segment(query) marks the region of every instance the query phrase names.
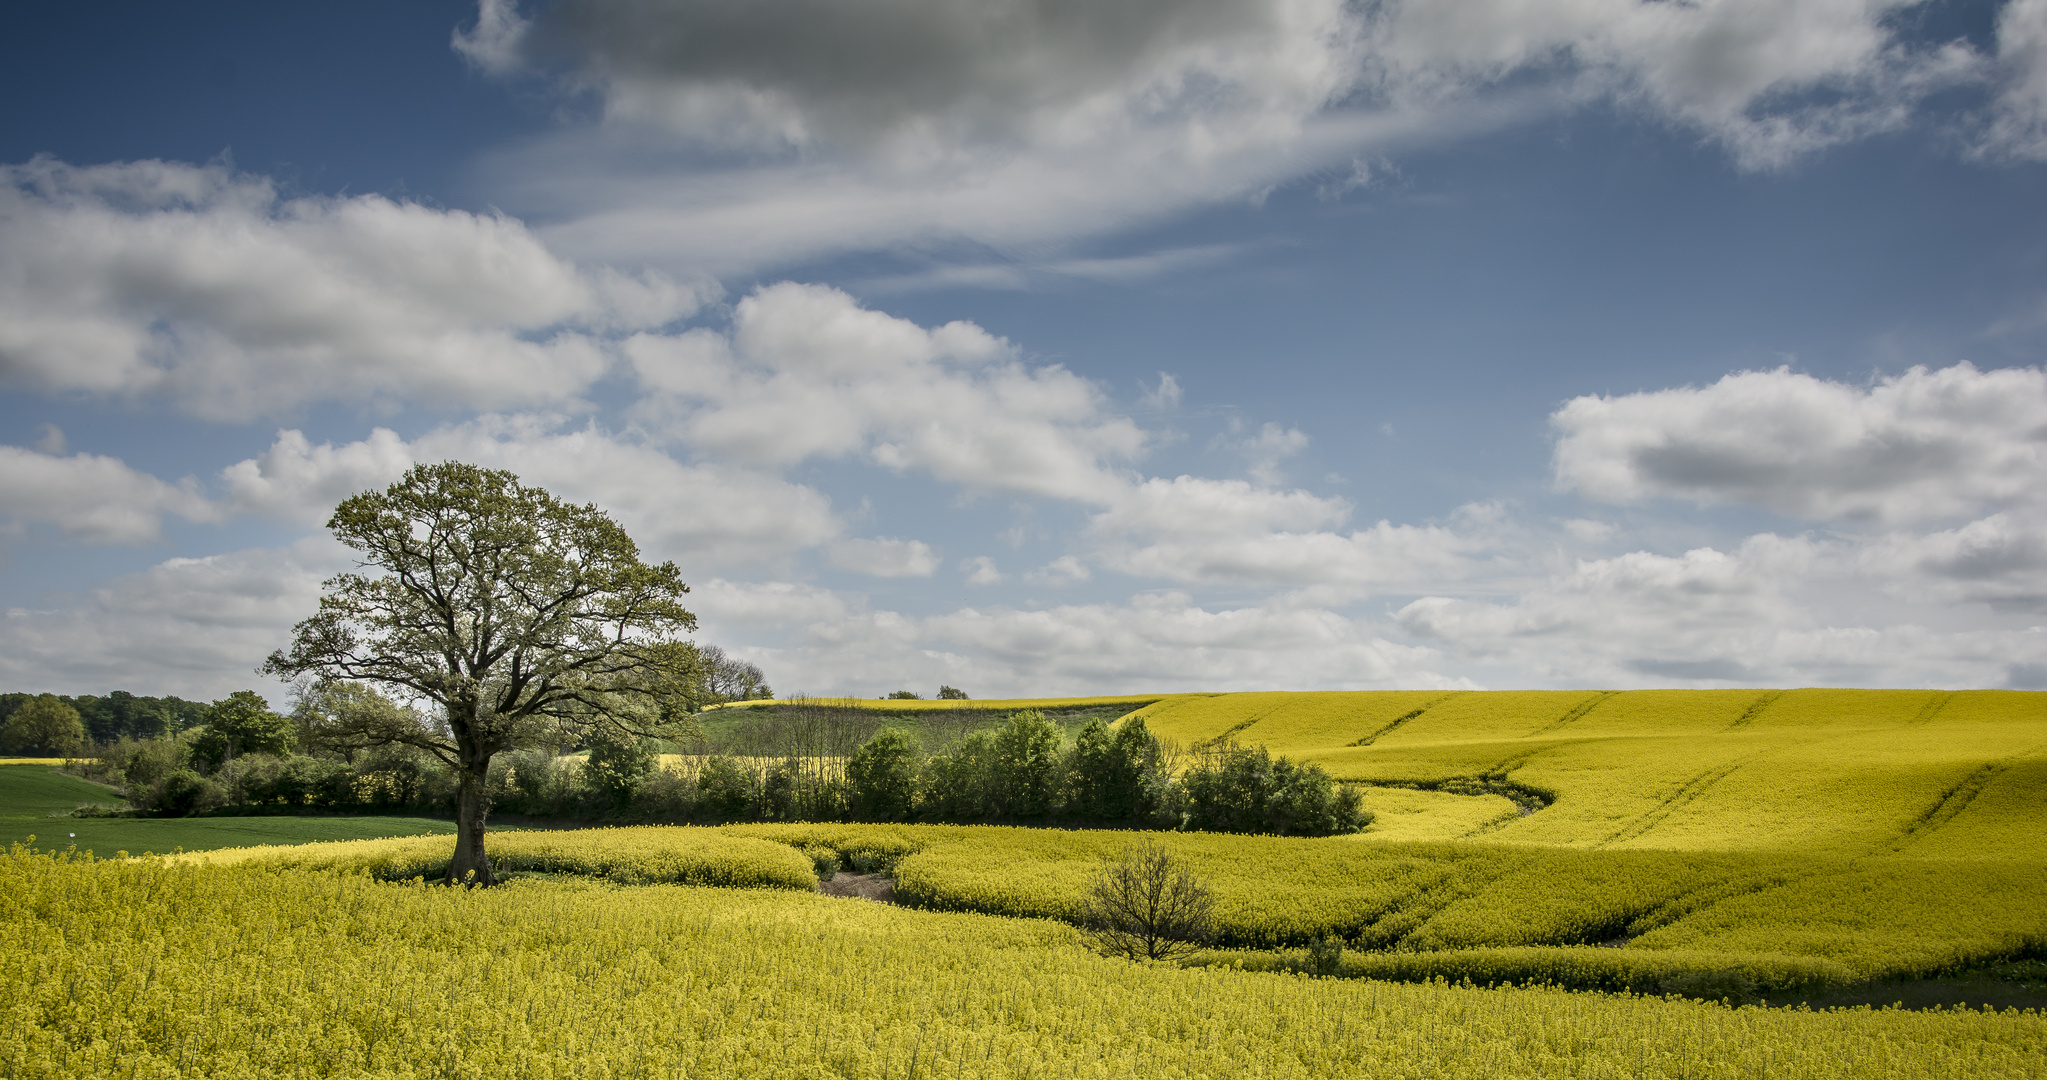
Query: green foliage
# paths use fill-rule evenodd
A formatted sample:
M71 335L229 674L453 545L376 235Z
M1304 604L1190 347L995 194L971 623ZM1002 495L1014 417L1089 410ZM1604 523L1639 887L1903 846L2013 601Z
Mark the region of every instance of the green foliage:
M583 774L590 787L615 810L627 806L658 767L658 757L645 740L613 737L600 740L592 745L584 762Z
M1063 801L1066 816L1081 820L1114 823L1146 824L1159 819L1164 814L1172 782L1159 741L1151 734L1142 718L1132 718L1112 733L1097 718L1082 729L1065 761Z
M180 817L220 805L225 799L224 793L213 780L189 769L180 769L171 773L147 791L130 796L139 808L168 817Z
M993 735L987 732L975 732L949 750L933 755L925 761L920 778L917 803L919 816L927 820L950 821L968 821L983 820L991 815L986 780L994 755Z
M296 626L290 648L272 653L262 670L281 677L370 683L431 707L438 715L432 723L409 711L329 724L326 739L364 747L401 743L432 753L455 774L463 838L449 878L492 882L483 840L491 759L507 749L596 739L696 735L693 694L704 678L701 657L685 637L696 618L679 603L688 590L673 562L647 566L626 532L594 505L572 506L506 472L447 462L415 466L387 490L353 495L338 506L327 526L374 574L344 573L326 581L318 612Z
M966 692L947 685L941 685L936 694L936 700L968 700L969 696Z
M754 777L728 756L712 756L699 771L697 785L701 796L699 805L714 819L729 821L750 817L755 801Z
M1044 819L1054 811L1058 779L1060 739L1058 730L1037 710L1022 710L1012 714L994 738L987 776L988 808L994 818L1025 821Z
M1183 776L1188 827L1205 831L1268 833L1278 835L1320 836L1359 831L1370 819L1363 813L1360 794L1347 787L1339 788L1320 766L1295 764L1283 756L1274 759L1263 746L1249 747L1225 744Z
M913 691L907 690L898 690L900 691L891 692L885 696L885 700L922 700L920 695Z
M0 728L0 751L9 755L63 757L78 753L84 744L85 732L78 711L52 694L42 694L19 705Z
M214 702L208 707L206 727L194 735L190 745L193 757L210 774L228 761L246 754L282 755L290 752L297 743L298 732L291 720L271 711L267 701L253 691L241 690Z
M906 821L914 809L917 792L918 748L910 736L899 728L889 727L883 729L857 750L845 769L851 814L860 821Z

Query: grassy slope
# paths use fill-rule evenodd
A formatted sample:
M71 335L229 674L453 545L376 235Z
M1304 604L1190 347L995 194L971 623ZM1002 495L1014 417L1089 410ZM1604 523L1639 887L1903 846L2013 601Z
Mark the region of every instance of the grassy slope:
M316 841L452 833L453 823L430 819L390 817L212 817L175 819L71 818L62 816L84 803L125 806L125 799L113 790L37 765L0 765L0 846L33 837L38 848L61 849L70 844L106 857L118 852L168 852L178 847L191 851L266 844L294 844Z

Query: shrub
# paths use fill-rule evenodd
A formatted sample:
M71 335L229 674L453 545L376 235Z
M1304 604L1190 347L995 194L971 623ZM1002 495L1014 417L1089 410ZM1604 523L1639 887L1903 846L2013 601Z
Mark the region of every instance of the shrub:
M1187 807L1187 825L1194 829L1223 832L1258 832L1282 835L1327 835L1357 831L1370 821L1355 790L1337 786L1320 766L1295 764L1283 756L1274 759L1263 746L1247 747L1229 744L1218 749L1211 758L1190 770L1182 780Z
M846 769L849 799L853 818L863 821L898 821L907 819L914 809L917 792L918 754L915 741L904 731L892 727L883 729L855 752Z
M138 807L164 816L175 817L185 816L220 805L224 801L221 789L212 780L189 769L178 769L167 776L138 800L131 796L131 801L138 801Z
M641 740L635 739L600 740L591 746L583 767L583 777L592 794L603 802L606 808L615 812L626 809L647 779L658 768L658 756Z
M1213 896L1182 863L1161 846L1149 841L1124 850L1118 861L1104 865L1092 883L1082 911L1081 926L1093 944L1104 954L1132 959L1177 960L1193 955L1213 936Z

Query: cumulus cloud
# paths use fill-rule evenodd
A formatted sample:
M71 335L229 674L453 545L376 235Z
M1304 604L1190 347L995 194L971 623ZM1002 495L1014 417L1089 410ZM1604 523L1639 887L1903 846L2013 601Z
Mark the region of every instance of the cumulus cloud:
M67 457L0 445L0 528L0 532L19 533L33 525L49 525L73 540L98 544L135 544L156 540L167 515L194 521L216 521L223 510L207 497L191 477L173 485L134 469L116 458L83 453ZM53 444L61 450L63 437L58 432Z
M0 167L0 379L36 389L169 398L195 416L238 421L319 400L409 402L489 408L573 398L611 366L601 335L668 323L697 309L698 293L659 277L580 268L556 257L517 220L393 201L380 196L283 198L270 181L227 169L146 161L82 168L41 157L23 165Z
M1462 507L1447 524L1397 525L1383 520L1368 528L1340 531L1354 509L1348 501L1297 490L1278 490L1240 481L1183 476L1172 479L1152 478L1134 486L1118 504L1091 519L1088 531L1103 564L1124 573L1185 583L1284 585L1442 586L1477 572L1504 543L1503 510L1493 505Z
M687 567L767 562L835 539L842 527L823 494L770 473L715 463L683 464L657 449L619 437L589 422L576 427L556 415L492 415L438 428L408 442L383 428L354 443L313 445L297 430L282 431L267 452L224 469L223 478L235 506L308 526L324 521L341 497L387 485L413 463L454 460L508 470L566 500L595 503L622 523L652 559L679 559Z
M698 449L762 468L783 467L814 458L860 458L892 470L920 472L973 491L1036 495L1101 504L1113 500L1126 483L1118 469L1145 449L1146 436L1130 419L1109 412L1105 397L1092 383L1058 366L1027 367L1014 347L969 322L954 322L930 329L860 306L843 292L826 287L785 283L759 289L737 304L728 334L701 329L678 335L637 334L623 345L642 383L655 393L634 415Z
M978 586L1000 583L1005 577L998 568L995 560L988 556L977 556L961 561L960 569L967 572L965 583L970 586Z
M204 700L255 686L275 699L280 688L252 673L265 654L288 643L292 625L316 611L320 581L350 566L349 551L329 540L314 537L283 549L256 549L198 558L169 559L140 573L118 577L94 589L77 604L51 608L15 607L0 616L0 675L10 687L65 693L102 693L117 687Z
M834 542L828 549L829 558L835 566L875 577L928 577L935 573L941 561L929 546L921 541L884 537L871 539L847 539Z
M1971 538L1996 552L1998 539L1982 536L1871 543L1760 534L1726 551L1707 546L1673 556L1637 551L1606 559L1585 560L1503 600L1428 595L1396 613L1402 629L1460 659L1531 680L1571 685L1766 685L2017 686L2040 646L2040 628L2020 620L1988 618L1957 605L1977 598L2024 612L2025 600L2001 588L2016 579L2040 586L2038 556L2024 556L1970 582L1976 597L1951 587L1931 596L1925 588L1958 581L1940 558L1969 551Z
M1782 370L1731 374L1711 386L1573 399L1550 417L1559 436L1553 461L1557 485L1595 500L1622 503L1667 496L1708 504L1747 504L1802 518L1913 521L1965 515L2009 505L2039 505L2047 496L2047 374L2036 368L1981 371L1965 363L1937 371L1921 367L1859 387Z

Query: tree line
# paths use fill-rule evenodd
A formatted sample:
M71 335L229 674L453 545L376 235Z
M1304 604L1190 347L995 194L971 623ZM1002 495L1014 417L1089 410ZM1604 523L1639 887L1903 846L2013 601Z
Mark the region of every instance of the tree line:
M117 689L103 696L16 693L0 693L0 752L21 756L70 756L91 745L109 743L121 738L144 739L172 735L206 723L207 703L190 701L174 696L156 697L139 696Z
M485 796L490 813L595 823L798 821L934 822L1173 829L1311 835L1357 831L1370 821L1356 790L1336 783L1318 766L1295 763L1259 748L1227 744L1189 753L1150 732L1140 717L1112 725L1091 717L1069 741L1040 711L1019 711L972 729L940 722L921 732L879 724L869 709L801 699L746 711L712 735L689 743L610 737L579 747L539 747L502 754L488 772ZM455 778L431 754L404 743L362 748L324 735L336 687L302 696L290 714L275 713L259 695L242 690L207 706L207 723L161 739L119 739L77 766L85 775L124 787L136 812L160 815L324 812L451 813L461 797ZM359 686L350 691L356 710L396 707Z

